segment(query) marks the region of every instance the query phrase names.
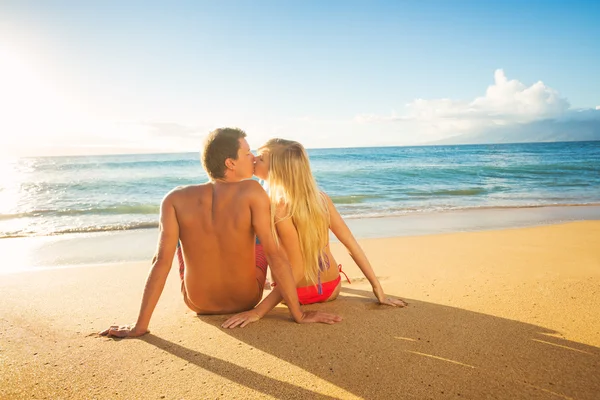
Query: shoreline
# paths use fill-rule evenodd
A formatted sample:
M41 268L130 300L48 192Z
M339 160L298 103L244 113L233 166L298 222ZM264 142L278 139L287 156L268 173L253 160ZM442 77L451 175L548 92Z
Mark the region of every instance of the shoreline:
M57 268L75 268L97 265L149 261L153 256L158 236L158 229L139 229L135 230L111 231L44 236L9 238L0 240L0 251L7 261L0 269L0 275ZM581 205L578 206L468 209L464 210L422 213L391 217L371 218L346 218L345 220L357 239L375 239L430 235L459 232L474 232L550 225L575 221L600 220L600 205ZM332 243L338 242L336 238L331 236Z
M436 215L448 213L479 212L509 210L545 209L572 208L585 208L596 207L600 208L600 202L591 202L589 203L539 204L515 205L498 205L448 208L416 209L402 209L385 214L374 214L366 212L361 214L343 215L344 220L363 220L390 219L414 216L414 217ZM83 235L109 233L139 231L151 230L158 227L158 221L154 222L140 222L134 223L130 226L121 226L110 229L106 227L96 227L68 229L45 234L20 234L0 236L0 241L7 239L38 238L41 237L60 237L70 235ZM600 212L594 212L594 217L581 219L579 220L592 219L600 219ZM345 205L344 203L335 204L339 208Z

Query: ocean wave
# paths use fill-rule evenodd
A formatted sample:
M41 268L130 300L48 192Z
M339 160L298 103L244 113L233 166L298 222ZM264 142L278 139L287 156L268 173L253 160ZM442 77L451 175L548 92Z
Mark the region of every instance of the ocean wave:
M378 211L374 210L370 210L357 213L350 212L342 213L343 219L359 219L380 218L397 217L415 214L419 214L468 211L481 210L528 209L533 209L553 207L575 207L600 206L600 202L576 203L570 203L550 202L552 203L537 204L529 203L525 204L505 205L466 206L455 206L449 205L445 206L425 207L387 208Z
M158 222L135 222L137 223L123 224L110 225L104 226L99 226L81 227L65 229L52 232L53 235L65 234L74 233L91 233L98 232L121 231L127 230L146 229L155 228L159 227Z
M337 168L330 168L314 172L318 182L333 182L348 179L357 180L362 179L371 180L380 178L389 181L391 175L395 181L406 178L418 178L424 180L448 179L453 180L459 177L470 179L477 177L495 177L510 178L533 177L537 179L550 177L557 178L568 177L578 173L584 174L597 173L599 165L590 162L575 164L545 164L533 165L527 164L511 165L469 164L457 164L453 165L441 164L407 163L403 164L395 163L379 163L367 168L364 162L355 164L344 164Z
M76 227L64 229L59 229L54 231L48 232L17 231L15 232L0 232L0 239L19 238L37 236L48 236L68 234L95 233L103 232L120 231L157 228L159 226L157 222L131 222L133 223L107 225L101 226L92 226Z
M150 204L139 204L137 205L120 205L105 207L94 207L79 209L62 209L54 210L50 209L42 210L34 210L20 213L6 214L0 214L0 220L6 220L22 218L29 218L55 216L67 216L90 215L112 215L135 214L151 215L158 214L160 209L160 205Z
M34 236L33 234L17 233L0 233L0 239L5 239L20 238Z
M570 176L574 173L582 173L597 172L598 168L597 166L589 163L576 165L560 164L518 165L478 166L473 168L479 169L479 175L497 175L518 177L529 176L549 176L557 178L564 176ZM457 169L457 172L462 173L462 169Z
M134 155L128 156L114 156L120 159L109 162L101 157L88 157L91 159L85 160L82 156L81 160L63 160L45 163L36 165L36 170L41 171L62 171L85 170L101 168L107 170L114 169L121 170L126 169L153 168L158 169L163 168L167 168L196 166L200 169L200 163L199 159L190 158L176 159L165 159L161 156L151 160L136 160Z
M443 196L475 196L487 193L489 191L484 188L466 188L464 189L445 189L429 191L420 191L406 192L407 195L412 196L426 197Z
M124 176L119 178L111 177L107 179L102 179L87 177L87 180L77 180L58 182L24 182L20 184L20 191L32 193L49 194L69 193L73 195L80 193L88 194L95 193L113 192L144 187L156 190L163 194L168 191L176 187L195 184L200 180L195 177L143 177L133 178Z
M333 203L338 204L353 204L362 203L370 199L379 199L384 198L383 196L371 195L345 195L343 196L330 196Z

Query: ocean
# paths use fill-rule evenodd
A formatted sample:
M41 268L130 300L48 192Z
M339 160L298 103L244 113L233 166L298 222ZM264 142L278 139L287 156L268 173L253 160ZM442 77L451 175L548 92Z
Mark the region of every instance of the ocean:
M343 216L349 219L397 216L442 211L493 208L541 207L555 205L587 205L600 203L600 142L582 142L441 146L317 149L308 150L314 174L320 187L329 194ZM0 238L39 236L145 229L157 226L159 205L165 194L175 187L206 182L207 178L201 167L198 153L156 154L26 158L0 161Z

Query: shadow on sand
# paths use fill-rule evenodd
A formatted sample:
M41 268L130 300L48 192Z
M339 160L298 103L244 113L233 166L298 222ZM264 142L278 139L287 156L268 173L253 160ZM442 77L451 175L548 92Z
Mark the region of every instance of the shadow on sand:
M542 327L456 308L407 299L411 305L404 309L395 309L377 305L371 292L344 287L338 300L326 305L313 305L305 309L324 309L344 316L344 322L333 326L319 325L304 326L290 323L286 309L277 308L259 323L261 328L222 330L226 334L311 373L359 397L370 399L414 398L419 399L437 398L568 399L598 399L600 392L600 349L552 336L555 332ZM237 383L277 398L331 398L293 384L279 381L241 367L232 362L212 358L202 352L202 343L194 343L193 348L185 347L149 334L143 340L178 357ZM201 322L220 327L226 316L199 316ZM264 332L274 333L267 337ZM312 351L297 351L306 348Z

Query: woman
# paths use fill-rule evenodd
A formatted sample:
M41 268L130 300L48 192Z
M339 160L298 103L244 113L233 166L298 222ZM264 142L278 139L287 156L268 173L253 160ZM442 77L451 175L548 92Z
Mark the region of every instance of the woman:
M387 298L365 254L328 196L319 190L311 171L308 156L303 146L298 142L281 139L271 139L259 149L255 162L255 175L268 182L271 202L271 224L275 239L285 250L291 263L297 284L298 295L300 303L309 304L334 300L338 296L341 286L341 267L336 262L330 250L329 241L329 229L347 249L355 262L372 285L373 291L380 304L403 307L407 305L403 300ZM261 318L283 299L276 288L255 309L232 317L224 323L223 327L232 328L238 326L244 326Z

